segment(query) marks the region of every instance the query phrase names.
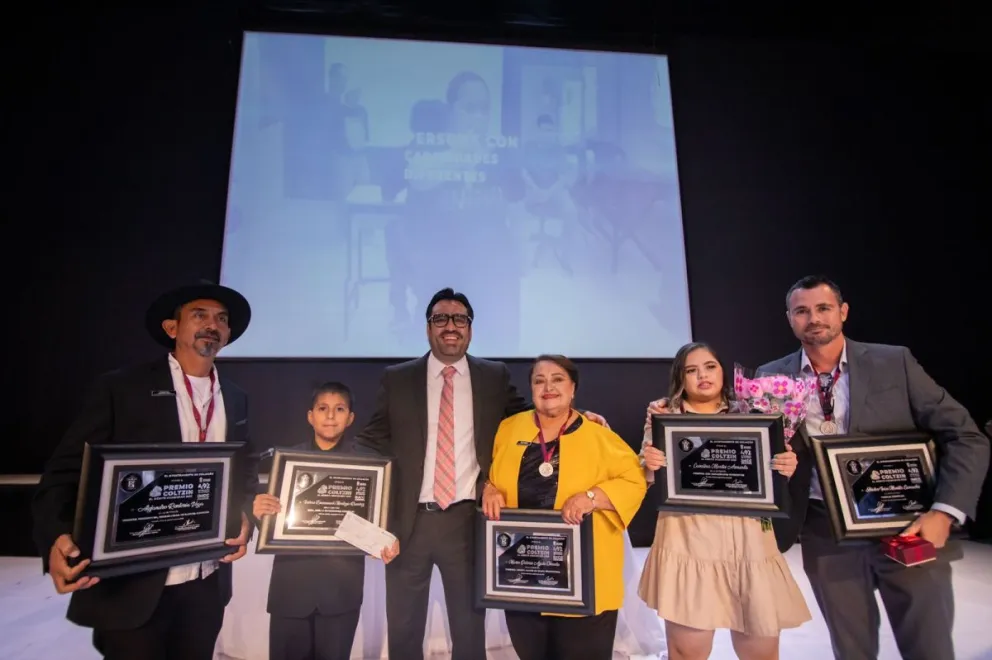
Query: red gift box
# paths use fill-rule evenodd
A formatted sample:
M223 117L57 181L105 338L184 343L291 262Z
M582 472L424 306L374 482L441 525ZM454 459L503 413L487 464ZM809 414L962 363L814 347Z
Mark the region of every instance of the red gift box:
M932 543L916 535L886 537L881 541L884 554L891 559L906 566L913 566L935 560L936 556L936 549Z

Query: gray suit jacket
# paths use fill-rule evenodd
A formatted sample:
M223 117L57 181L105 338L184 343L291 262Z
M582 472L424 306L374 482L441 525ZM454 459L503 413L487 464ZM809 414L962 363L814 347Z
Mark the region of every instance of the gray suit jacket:
M849 434L866 434L921 430L932 434L939 447L939 472L935 501L955 508L972 519L988 469L990 455L989 440L979 429L966 410L928 375L906 347L858 342L847 339L847 354L850 384ZM794 542L805 518L812 461L807 457L794 476L795 490L791 488L793 512L791 521L782 521L776 529L780 547ZM758 374L797 374L801 370L801 350L758 368ZM808 443L805 433L801 431L802 443ZM802 448L808 457L808 446ZM800 488L805 480L805 492Z
M427 355L414 360L387 367L383 375L377 397L375 410L368 424L356 437L356 449L394 457L391 513L388 528L404 545L412 531L423 479L427 440ZM494 436L503 418L523 411L530 407L512 384L508 367L503 363L467 356L473 395L473 424L477 460L480 467L479 485L487 478L492 460Z

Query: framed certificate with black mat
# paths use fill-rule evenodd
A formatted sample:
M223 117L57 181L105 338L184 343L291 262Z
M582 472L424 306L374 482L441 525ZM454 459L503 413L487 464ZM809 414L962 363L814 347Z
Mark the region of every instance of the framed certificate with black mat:
M83 575L105 578L185 564L218 559L235 551L224 541L240 536L244 496L242 492L244 443L228 442L141 444L98 444L85 446L77 502L73 538L81 554L73 563L86 559L91 560Z

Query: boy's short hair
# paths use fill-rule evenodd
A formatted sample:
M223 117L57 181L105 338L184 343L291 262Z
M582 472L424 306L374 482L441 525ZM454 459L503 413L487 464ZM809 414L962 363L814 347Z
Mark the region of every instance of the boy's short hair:
M354 399L350 388L346 385L337 381L329 381L318 386L313 392L310 407L311 411L316 406L320 397L325 394L336 394L342 397L347 403L349 411L353 411L354 407Z

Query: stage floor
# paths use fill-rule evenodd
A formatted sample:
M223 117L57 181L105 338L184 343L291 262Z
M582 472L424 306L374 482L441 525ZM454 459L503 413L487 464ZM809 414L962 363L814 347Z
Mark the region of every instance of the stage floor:
M56 657L78 660L100 660L91 646L89 631L77 627L63 619L69 598L55 594L49 578L41 574L40 560L27 558L0 558L0 658L7 660L45 660ZM992 617L992 546L966 542L964 559L955 563L953 576L956 598L956 621L954 633L958 660L992 660L992 634L988 631ZM785 631L782 636L781 659L833 660L825 626L817 610L801 567L799 548L795 546L786 556L814 615L813 621L796 630ZM899 660L890 627L883 617L880 660ZM729 635L724 631L718 633L711 658L715 660L732 660L735 656L730 645ZM510 648L490 651L489 660L512 660L516 657ZM642 562L647 549L639 548L633 550L637 561ZM619 656L646 660L660 656ZM431 655L432 659L443 659L445 655Z

